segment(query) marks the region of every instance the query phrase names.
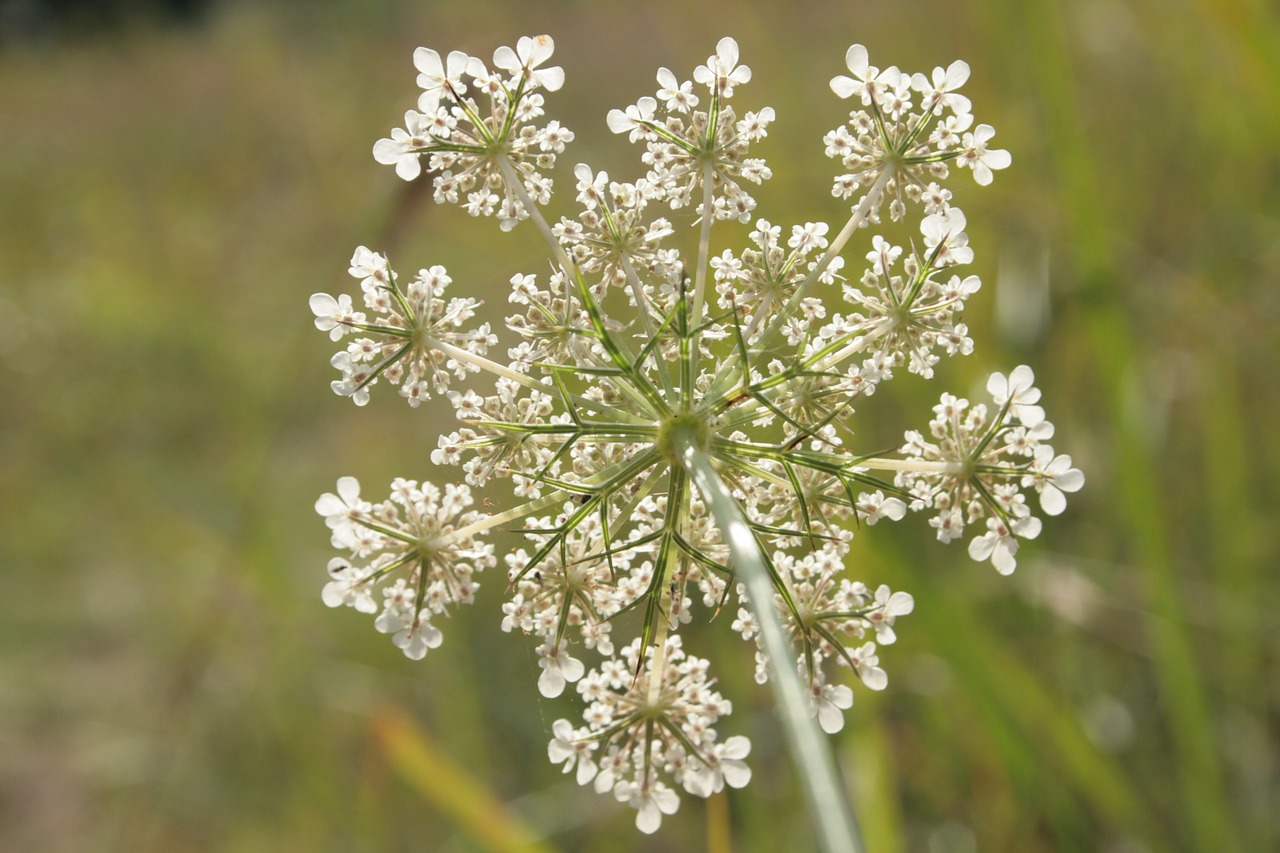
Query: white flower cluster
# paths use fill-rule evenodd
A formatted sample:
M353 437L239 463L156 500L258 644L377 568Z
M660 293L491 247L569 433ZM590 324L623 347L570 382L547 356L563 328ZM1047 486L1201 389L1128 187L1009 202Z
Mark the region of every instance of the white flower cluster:
M944 393L929 424L931 443L918 431L907 431L903 453L936 465L919 470L902 470L897 476L897 484L912 496L912 509L932 508L938 512L930 521L940 541L948 542L963 536L967 525L984 525L986 531L970 540L969 555L977 561L989 560L1002 575L1014 572L1019 538L1032 539L1041 533L1042 521L1032 515L1023 490L1035 490L1046 515L1059 515L1066 507L1064 492L1077 492L1084 484L1083 472L1071 467L1071 457L1057 454L1044 442L1053 436L1054 429L1037 403L1040 397L1031 368L1022 364L1007 377L997 372L991 376L986 387L998 408L992 417L985 406Z
M752 76L749 67L739 64L738 44L731 37L720 40L716 53L694 71L694 80L709 89L707 109L697 110L701 98L693 94L691 82L680 82L671 71L663 67L658 74L659 90L657 99L646 96L625 110L612 109L607 118L610 130L646 144L643 162L651 168L642 186L649 198L668 202L673 209L686 207L696 199L696 189L700 186L713 197L715 218L748 222L756 201L741 187L741 180L759 184L773 175L762 159L745 157L750 144L766 137L768 126L775 116L772 107L746 113L740 121L729 103L736 85L746 84Z
M649 200L644 180L638 184L611 182L605 172L594 173L585 163L576 167L578 200L583 206L578 222L563 217L553 230L575 264L585 273L599 276L602 281L621 287L639 270L660 280L667 280L679 267L678 251L671 249L661 249L661 241L674 233L671 223L663 217L645 223L644 210Z
M560 67L541 68L555 50L550 36L521 37L515 50L504 46L495 51L492 71L479 59L454 50L443 62L436 51L421 47L413 54L421 92L417 109L405 112L405 127L392 129L390 137L379 140L372 149L377 162L395 166L398 176L409 181L421 175L423 155L427 157L427 170L434 173L435 201L461 204L473 216L498 216L505 231L530 214L510 182L519 181L526 193L541 204L549 201L553 182L542 173L554 167L556 156L575 135L554 120L539 128L532 123L543 115L543 96L535 90L557 91L565 79ZM469 86L487 99L487 110L468 94Z
M817 267L818 261L810 256L828 247L828 223L813 222L792 226L785 250L780 244L781 228L761 218L749 236L755 248L746 248L736 255L729 248L710 262L717 283L718 303L722 309L740 311L745 325L745 337L749 343L754 342L763 328L762 322L785 305L796 289ZM820 274L820 284L831 285L843 264L843 259L835 258ZM811 298L804 303L804 318L822 315L825 311L821 299Z
M738 735L719 743L714 726L733 706L713 689L714 681L708 677L708 661L686 654L678 635L667 640L659 663L653 649L645 651L641 676L640 640L633 641L623 649L620 656L585 674L577 689L588 705L584 713L585 726L575 729L570 721L561 718L555 722L548 752L551 762L563 765L566 773L576 770L576 779L581 786L593 782L596 792L609 793L637 810L636 826L646 834L658 830L663 815L675 814L679 805L679 795L663 781L664 777L694 796L706 798L728 786L740 789L750 781L751 771L743 760L750 753L750 740Z
M868 51L861 45L850 46L845 61L852 76L836 76L830 86L840 98L855 98L860 105L851 111L849 122L825 135L826 155L840 160L849 172L834 179L833 195L848 199L885 177L885 195L891 199L890 214L894 221L904 218L908 201L922 205L928 213L946 210L952 194L937 183L948 178L948 163L973 169L975 180L982 186L992 182L992 171L1008 167L1012 160L1007 151L987 149L995 129L982 123L972 130L971 101L957 92L971 74L968 64L957 59L947 69L935 68L931 77L903 72L892 66L882 70L869 64Z
M869 690L883 690L888 684L887 674L878 666L877 643L888 646L897 640L893 627L897 617L913 612L915 599L906 592L893 592L883 584L872 594L864 584L844 577L844 558L848 550L847 540L839 539L798 557L782 552L775 554L774 561L784 585L775 603L785 615L793 636L811 638L798 664L810 687L813 709L824 731L832 735L844 727L843 711L853 706L853 694L848 686L830 680L832 673L823 666L831 661L849 668ZM881 517L902 518L906 506L899 499L863 494L860 498L860 514L871 523ZM760 641L756 619L750 610L741 606L732 627L746 639ZM756 682L763 684L769 679L767 661L761 648L757 653ZM869 631L875 634L875 641L865 640Z
M370 323L364 312L356 311L350 295L313 294L310 300L316 327L337 341L349 333L364 333L331 358L331 365L341 371L342 379L331 382L334 392L364 406L369 400L369 387L382 378L400 387L400 393L414 408L433 391L439 395L449 388L451 376L461 379L480 368L449 354L458 349L481 356L498 340L486 322L471 331L460 331L462 325L474 316L478 301L468 297L444 299L444 292L451 281L442 265L422 270L402 289L385 256L360 246L351 260L350 275L361 280L364 305L377 316Z
M951 208L944 213L926 216L921 225L926 250L923 257L914 251L904 256L904 248L890 244L877 234L866 257L871 264L860 279L861 288L846 284L843 289L845 299L855 310L842 323L832 322L842 336L852 334L864 345L873 344L873 353L863 365L865 374L883 377L905 362L910 372L931 379L941 351L947 355L970 354L974 346L965 323L959 322L966 300L980 289L982 281L976 276L953 275L944 281L936 280L942 271L971 261L974 253L967 247L966 220L960 208Z
M546 242L551 271L510 277L507 361L490 360L498 339L486 323L465 330L481 306L474 298L445 299L446 272L433 266L402 287L384 256L359 248L350 270L362 282L363 311L347 296L313 295L316 328L352 342L332 360L344 376L332 387L363 405L373 382L386 376L410 402L446 393L459 421L436 437L431 462L454 468L465 484L443 489L397 480L390 501L369 506L350 477L316 506L334 530L333 544L367 563L334 560L324 601L376 613L375 590L386 599L377 626L418 658L441 639L430 618L474 596L473 574L497 562L481 535L523 527L506 558L508 590L500 628L535 638L543 696L557 698L573 683L587 704L582 727L557 721L550 758L637 810L637 825L650 833L679 806L679 788L697 796L747 783L749 742L715 731L731 706L712 687L708 661L684 653L695 617L735 612L733 629L754 645L757 680L787 681L796 667L822 730L838 732L853 701L849 675L875 691L888 684L878 656L916 602L910 594L845 576L851 531L925 510L943 542L978 526L969 554L1012 572L1018 543L1041 530L1026 498L1034 490L1046 515L1060 513L1084 476L1044 443L1051 435L1029 367L991 378L994 411L945 394L927 435L912 431L900 452L858 454L855 409L902 368L929 379L944 356L969 354L974 346L962 312L982 282L956 269L973 261L964 215L941 184L951 164L972 168L980 185L1010 162L1007 153L986 149L992 129L972 126L969 100L956 92L969 73L962 61L926 76L873 68L856 44L831 88L860 102L848 125L826 136L827 151L845 164L835 194L858 200L843 227L808 221L785 229L752 215L756 203L742 187L771 175L747 148L767 134L772 108L736 113L728 101L752 75L727 37L688 82L661 68L657 95L608 114L608 127L644 144L645 177L626 183L582 164L575 168L577 211L552 223L542 214L552 185L542 174L571 135L553 121L536 130L545 92L561 87L561 69L547 67L552 40L540 35L494 53L495 74L466 53L416 52L421 96L407 128L376 144L375 156L407 178L434 173L437 201L461 202L475 214L497 214L506 228L528 217ZM766 589L748 600L739 566L711 510L721 519L728 500L755 544ZM852 240L888 200L893 221L917 206L918 238ZM515 504L489 516L470 511L470 487L493 487L509 483ZM746 241L713 248L713 235L755 219ZM696 246L681 246L682 224L699 226ZM657 202L671 208L670 218L649 216ZM489 99L482 112L471 92Z
M362 563L341 557L331 559L328 568L331 579L321 592L324 603L331 607L350 606L363 613L378 613L374 627L381 633L393 635L393 641L410 659L421 660L429 649L439 647L443 636L431 619L447 613L452 605L472 603L479 586L473 575L495 565L493 546L476 540L466 528L483 519L480 513L468 509L474 501L466 485L446 485L443 490L433 485L398 478L392 482L390 499L376 504L361 499L359 482L350 476L338 479L337 492L323 494L314 507L332 531L331 544ZM381 613L376 595L381 595Z

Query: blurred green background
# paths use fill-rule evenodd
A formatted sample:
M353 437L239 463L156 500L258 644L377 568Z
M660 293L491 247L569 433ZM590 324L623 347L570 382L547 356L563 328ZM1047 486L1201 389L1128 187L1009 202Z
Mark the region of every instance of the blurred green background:
M1267 0L1093 0L812 4L786 12L770 3L475 3L223 3L177 25L152 17L0 35L0 849L16 851L361 851L518 849L522 833L558 850L805 850L812 844L766 694L752 683L750 654L722 623L697 635L736 710L729 727L754 739L752 785L705 803L688 796L654 839L634 831L632 811L577 786L544 759L552 721L575 710L571 699L540 700L530 643L499 632L500 581L446 624L446 644L415 665L372 630L369 618L321 605L328 536L311 503L345 473L380 493L392 476L432 476L428 453L451 414L379 394L361 411L328 392L330 342L311 327L307 295L350 288L345 265L355 245L391 246L405 268L441 263L501 315L507 278L545 264L532 228L501 236L492 223L421 203L368 152L416 99L410 52L419 44L488 56L521 34L552 33L569 81L548 108L579 134L561 165L552 213L568 212L569 166L584 159L620 177L639 175L638 152L604 128L604 111L652 93L658 65L685 76L731 33L756 75L739 100L776 108L779 122L759 150L777 175L758 195L761 214L778 223L840 217L819 139L844 113L826 87L852 41L869 45L873 63L925 71L964 57L975 71L965 91L1015 162L983 193L963 174L953 180L986 285L967 313L978 351L943 366L937 384L904 376L864 407L872 438L923 426L940 390L975 391L986 373L1031 362L1064 451L1088 474L1088 485L1024 552L1011 580L934 541L922 518L857 537L851 573L915 593L916 608L881 657L892 683L882 695L860 689L838 747L872 851L1269 850L1280 848L1280 580L1277 576L1280 393L1280 24Z

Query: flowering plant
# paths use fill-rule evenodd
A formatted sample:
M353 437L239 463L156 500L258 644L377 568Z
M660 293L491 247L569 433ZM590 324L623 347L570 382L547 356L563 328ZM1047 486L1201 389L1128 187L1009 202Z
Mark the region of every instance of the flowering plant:
M832 193L851 207L838 234L819 221L783 228L757 216L749 187L772 177L765 161L748 155L776 117L771 107L738 112L732 99L752 76L728 37L688 81L660 68L658 93L607 115L608 128L643 147L644 178L620 183L582 163L574 169L578 215L551 223L541 211L552 195L551 171L574 133L544 115L544 96L565 81L547 35L496 50L491 68L474 56L417 49L419 103L372 153L408 181L430 173L436 201L497 218L505 231L528 219L546 240L551 271L512 276L506 359L490 357L499 341L474 298L445 295L452 280L440 265L401 276L383 255L360 246L350 262L361 296L314 294L315 325L345 346L333 357L334 391L362 406L384 380L415 406L434 395L448 396L459 424L438 437L431 461L460 468L461 484L394 480L387 500L370 502L350 476L316 503L342 556L332 559L323 601L376 615L375 627L415 660L442 643L439 617L476 599L479 575L499 565L493 536L516 527L521 538L503 558L506 592L500 627L537 638L542 696L557 697L572 683L586 704L581 724L557 719L548 753L581 783L633 806L639 829L652 833L679 805L678 789L699 797L749 782L749 740L717 732L731 708L681 630L697 616L733 612L732 628L753 646L757 682L772 681L815 811L843 810L829 757L810 731L838 732L854 696L840 674L847 668L870 690L887 686L878 649L895 641L895 621L914 609L910 594L849 580L842 565L855 526L926 511L941 542L969 536L969 555L1012 573L1020 541L1041 531L1026 497L1034 491L1045 514L1059 514L1084 477L1045 443L1052 435L1029 366L990 376L990 406L943 394L926 432L909 431L897 452L866 455L850 448L855 411L900 369L929 379L941 357L972 352L963 310L982 282L955 270L972 262L965 219L945 184L955 169L969 169L980 185L1011 163L958 90L970 72L960 60L927 76L871 66L865 48L853 45L831 90L854 104L846 122L823 137L827 154L841 165ZM878 236L848 254L858 228L879 224L884 210L896 222L917 211L919 235L903 247ZM472 489L507 480L517 504L492 514L475 509ZM750 224L747 246L712 251L713 225ZM830 850L854 835L851 819L819 833ZM674 247L680 227L697 228L693 255Z

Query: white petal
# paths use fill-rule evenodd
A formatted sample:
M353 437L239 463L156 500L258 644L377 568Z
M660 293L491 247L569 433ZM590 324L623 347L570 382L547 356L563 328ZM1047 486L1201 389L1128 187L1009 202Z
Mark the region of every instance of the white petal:
M842 75L833 78L830 82L830 86L833 92L842 99L851 97L860 84L851 78Z
M398 159L395 170L398 177L407 181L411 181L417 178L421 173L421 165L419 156L415 154L406 154Z
M345 511L346 505L335 495L331 493L327 493L318 498L315 504L315 509L318 514L324 517L328 517L338 515Z
M999 573L1006 576L1012 574L1016 567L1013 549L1002 545L996 548L994 554L992 562Z
M314 314L319 318L324 317L329 317L338 312L339 305L336 299L330 295L325 293L314 293L309 300L309 305Z
M721 748L720 754L722 758L737 760L743 759L750 754L751 748L751 742L747 737L739 735L730 737L726 740Z
M664 787L657 790L653 793L654 800L662 812L668 815L674 814L678 811L679 803L679 796L673 791Z
M1045 420L1045 413L1042 407L1033 405L1019 404L1016 413L1019 419L1025 426L1034 427ZM1039 395L1038 391L1033 395L1026 395L1037 399Z
M970 78L970 68L966 62L962 60L956 60L947 68L943 83L943 88L949 90L953 90L964 84Z
M887 613L894 616L910 614L914 608L914 600L912 594L900 591L892 594L888 601L885 609Z
M571 683L576 682L581 679L585 672L585 668L583 662L575 658L565 655L565 659L560 668L561 673L566 681Z
M1009 378L1010 384L1015 395L1021 396L1022 393L1032 388L1035 380L1034 373L1031 367L1027 365L1019 365L1012 372ZM1035 402L1039 395L1035 397L1026 397L1025 402Z
M884 670L878 667L861 667L859 670L859 675L864 685L870 689L878 691L885 689L888 683L887 675Z
M425 75L436 78L444 77L444 68L439 55L435 50L419 46L414 52L413 57L414 64L418 71Z
M683 783L686 791L694 796L706 799L715 793L714 784L717 776L704 767L695 771L691 770L685 773Z
M869 56L866 48L859 44L854 44L847 49L846 58L846 63L851 73L864 78L869 64Z
M652 834L660 828L661 822L661 814L656 803L650 799L644 799L640 805L636 819L636 827L645 834Z
M323 587L322 594L322 600L325 605L332 608L336 608L345 604L346 593L349 585L347 582L334 580L328 583Z
M968 549L968 553L973 560L980 562L984 561L990 557L995 547L996 540L994 536L989 534L974 538L970 543Z
M1043 527L1041 520L1033 516L1029 516L1020 519L1013 523L1012 527L1012 531L1016 536L1027 539L1035 539L1041 532Z
M565 75L563 69L558 66L548 68L539 70L535 75L540 85L549 91L558 91L562 86L565 79Z
M611 109L607 115L607 124L610 130L615 133L625 133L636 127L636 122L625 114L624 110L616 109Z
M722 764L722 771L725 783L734 788L741 788L746 786L750 781L752 774L751 768L740 762L735 761Z
M737 42L731 37L723 37L717 45L717 55L723 63L722 68L731 68L737 65L739 57L739 50Z
M1011 156L1008 151L1001 149L989 150L985 152L982 158L982 163L991 169L996 170L1005 169L1011 165Z
M521 65L520 61L515 52L509 46L501 46L495 52L493 58L494 65L503 70L514 74L520 69Z
M1009 399L1009 382L1003 374L998 372L991 374L985 387L996 403L1001 405Z
M518 43L519 52L527 67L533 68L539 66L554 54L554 42L551 36L543 34L532 38L522 37Z
M360 486L356 477L344 476L337 481L337 494L349 505L359 501Z
M1043 510L1047 515L1054 516L1060 515L1065 509L1067 504L1066 499L1062 491L1051 483L1046 482L1042 486L1040 497L1040 504Z
M451 79L458 79L467 69L470 63L470 57L464 52L455 50L448 53L445 75Z
M546 698L555 698L562 694L566 684L565 679L558 666L545 667L538 681L539 692Z
M404 153L404 145L388 138L384 138L377 141L374 145L372 151L375 161L384 165L397 164ZM353 266L356 264L353 259Z
M1086 481L1083 472L1078 469L1072 468L1058 475L1054 476L1053 480L1053 484L1058 488L1065 492L1075 492L1081 489ZM1065 457L1067 460L1067 464L1070 464L1070 457Z
M821 701L818 705L818 718L823 731L829 734L834 734L840 731L844 725L844 718L841 711L829 702Z

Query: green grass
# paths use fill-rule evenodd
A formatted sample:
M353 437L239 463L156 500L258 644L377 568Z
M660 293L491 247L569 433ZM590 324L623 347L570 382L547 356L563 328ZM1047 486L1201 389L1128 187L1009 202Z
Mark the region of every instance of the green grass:
M987 193L957 181L985 283L968 316L979 350L944 366L938 384L903 378L879 394L864 431L872 443L921 425L942 387L964 392L987 372L1032 363L1059 440L1090 480L1006 579L933 540L920 518L858 538L850 564L856 577L913 591L918 606L881 657L891 685L882 695L861 691L836 751L850 776L871 850L1101 850L1266 850L1280 845L1278 558L1275 364L1280 353L1280 24L1263 1L853 4L785 13L761 2L731 7L658 1L642 5L564 3L539 13L526 4L224 7L199 29L130 31L0 53L0 593L0 850L491 850L532 833L556 850L700 850L729 836L733 851L784 850L808 832L766 693L752 684L750 656L722 624L698 635L754 748L752 786L708 805L688 798L655 840L634 833L630 811L575 785L544 760L551 724L571 703L538 699L530 644L498 632L500 580L447 624L445 646L413 665L361 618L320 604L327 538L310 504L343 473L374 483L431 473L426 455L447 412L376 399L362 412L327 392L329 343L310 327L306 296L340 287L352 248L392 233L398 267L442 263L501 310L506 279L543 264L536 236L401 199L402 185L368 155L414 96L410 52L420 43L484 54L524 33L551 32L569 80L548 108L578 133L557 183L579 159L634 176L634 151L605 130L603 113L649 92L657 65L688 70L731 33L756 74L743 98L776 107L779 120L761 150L777 176L759 195L761 213L776 223L838 217L818 139L842 114L825 87L853 40L869 45L873 62L925 70L964 57L975 71L966 92L1015 160ZM997 279L999 261L1047 254L1051 322L1030 341L1003 333L994 308L1019 282ZM422 777L457 772L447 798Z

